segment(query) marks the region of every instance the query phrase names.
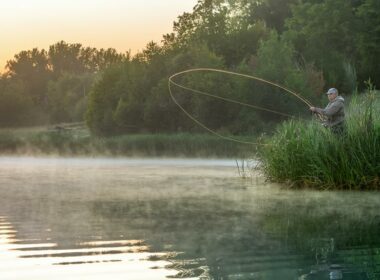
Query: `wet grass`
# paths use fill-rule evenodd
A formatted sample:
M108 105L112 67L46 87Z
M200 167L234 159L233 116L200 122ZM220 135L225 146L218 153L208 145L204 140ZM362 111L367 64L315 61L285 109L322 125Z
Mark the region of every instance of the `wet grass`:
M380 189L380 104L379 93L372 90L362 96L354 96L348 109L346 130L344 134L340 135L333 134L330 130L326 129L317 121L309 123L298 121L290 121L281 125L275 135L267 141L269 145L263 149L261 154L265 173L271 180L287 183L291 186L300 187L309 187L323 189L348 189L357 190Z

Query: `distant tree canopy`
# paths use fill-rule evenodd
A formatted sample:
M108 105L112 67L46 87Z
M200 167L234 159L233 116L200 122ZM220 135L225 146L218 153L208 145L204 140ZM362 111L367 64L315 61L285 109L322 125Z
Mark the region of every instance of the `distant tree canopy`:
M87 114L88 123L93 132L102 134L117 133L139 130L155 132L160 131L192 131L200 129L177 109L169 98L167 90L167 79L169 75L185 69L199 67L210 67L233 70L256 75L280 83L301 93L315 104L321 103L321 94L329 87L338 87L342 93L349 94L363 87L364 81L370 78L378 86L380 85L378 60L380 59L378 47L380 25L379 21L380 11L377 0L306 0L302 1L290 0L259 0L255 1L241 0L200 0L191 13L183 13L174 24L173 32L163 36L162 46L150 42L144 51L134 58L143 65L138 76L129 75L129 68L136 68L135 64L128 62L119 70L113 69L119 76L104 74L95 86L90 101ZM189 95L177 88L179 102L196 118L213 129L233 133L245 133L261 130L277 117L243 108L238 108L208 98ZM296 114L296 108L281 97L260 97L253 100L251 83L244 81L227 81L227 77L208 74L203 76L189 75L180 81L192 87L249 103L259 102L263 106L281 105L286 111ZM140 79L145 79L143 92L137 85ZM103 98L114 101L105 105Z
M0 126L31 125L60 122L83 121L85 112L87 108L87 96L91 89L95 76L110 65L121 63L130 58L129 53L121 54L114 49L99 49L84 47L80 44L71 44L61 41L49 47L49 51L40 50L36 48L16 54L13 59L9 60L6 65L6 72L1 79L0 96L1 115Z
M100 50L62 41L50 46L48 51L35 49L21 52L7 63L7 72L0 82L0 104L10 103L7 116L1 121L0 125L11 125L22 124L27 114L34 115L37 120L41 120L41 114L47 114L50 122L86 120L91 131L99 135L133 132L158 132L199 131L198 127L181 112L170 98L167 87L168 77L172 74L189 68L210 67L252 74L277 82L298 92L317 105L325 101L321 95L328 87L337 87L343 94L350 94L357 89L361 90L366 80L371 79L377 88L380 84L380 1L374 0L199 0L192 12L180 15L174 23L172 32L164 35L161 43L149 42L143 51L134 55L117 53L114 49ZM230 105L210 98L187 94L183 89L175 88L175 94L180 104L196 118L215 130L237 134L261 131L278 118L244 108ZM252 91L256 89L250 82L209 73L187 75L180 78L179 82L203 91L249 103L257 102L262 105L280 104L285 111L294 112L299 109L279 95L263 96L253 100Z

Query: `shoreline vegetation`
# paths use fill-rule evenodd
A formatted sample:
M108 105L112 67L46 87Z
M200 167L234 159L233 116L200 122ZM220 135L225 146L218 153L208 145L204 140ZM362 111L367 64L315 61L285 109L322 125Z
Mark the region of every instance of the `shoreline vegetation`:
M353 95L346 110L346 132L342 135L335 135L325 128L316 120L293 120L282 123L277 128L275 133L269 136L233 136L239 140L252 142L257 141L268 145L255 146L240 144L222 139L210 134L181 133L171 134L130 134L102 137L92 134L83 122L38 127L5 129L0 129L0 155L4 156L15 155L42 156L141 157L235 158L247 160L257 158L261 161L260 168L267 179L274 182L283 183L285 187L296 188L309 188L325 190L331 189L352 190L380 190L380 103L379 92L369 88L367 93ZM244 170L244 174L248 176L249 170Z
M261 150L264 172L270 180L287 184L293 187L324 189L359 190L380 190L380 105L379 92L370 89L366 94L359 96L353 96L347 111L346 124L346 130L344 134L336 135L316 121L309 122L291 121L284 123L278 127L277 132L268 141L268 146Z
M70 124L58 125L50 127L43 127L12 129L4 129L0 130L0 155L5 156L11 155L52 156L87 156L96 157L100 156L123 157L187 157L198 158L202 157L211 158L245 158L252 153L252 146L238 144L221 139L209 134L194 134L188 133L166 134L135 134L121 135L109 137L99 137L91 134L87 128L79 123L77 124ZM252 137L245 136L241 136L237 139L244 140L252 139Z
M92 134L83 122L38 127L5 129L0 129L0 155L4 156L15 155L45 156L138 157L153 157L232 158L247 159L258 158L262 163L260 168L267 179L274 182L283 183L286 187L297 188L356 190L380 190L380 103L379 92L369 88L368 93L353 95L347 108L346 131L343 135L335 135L325 128L316 120L293 120L285 122L279 125L275 133L269 136L233 136L239 140L252 142L256 140L267 145L258 146L246 145L224 140L209 134L180 133L172 134L127 134L114 136L102 137ZM250 171L244 170L245 174Z
M59 41L45 49L35 48L19 52L7 62L4 73L0 73L0 154L68 156L187 157L237 157L247 159L261 156L262 167L268 179L292 186L326 189L379 189L380 159L380 104L371 85L368 94L355 96L354 92L363 92L372 80L373 87L380 88L380 52L378 46L380 39L380 1L370 0L356 1L336 0L230 1L226 0L214 1L199 0L192 12L180 15L173 24L172 32L163 35L161 43L150 41L143 50L133 55L129 52L120 53L114 48L99 49L77 43ZM250 146L227 141L206 133L199 125L182 113L170 97L168 90L168 78L176 73L195 68L212 68L252 75L274 82L299 93L314 106L321 107L326 101L323 92L330 87L337 88L344 97L352 100L347 119L347 134L341 137L334 136L317 122L310 121L309 106L281 93L280 89L256 81L214 73L193 73L176 77L173 95L181 106L205 126L226 136L231 135L243 141L268 143L268 146ZM307 121L287 121L289 116L303 118ZM70 125L50 127L46 125L65 123ZM188 88L193 89L200 94L189 94ZM218 100L205 93L217 94ZM225 99L238 102L225 103ZM333 20L328 20L334 10ZM254 106L242 107L243 103Z

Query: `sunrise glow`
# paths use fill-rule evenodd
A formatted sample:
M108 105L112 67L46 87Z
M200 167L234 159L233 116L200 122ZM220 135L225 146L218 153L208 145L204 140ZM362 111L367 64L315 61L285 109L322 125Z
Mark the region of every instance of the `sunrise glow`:
M36 47L46 49L51 45L59 41L63 40L69 43L80 43L84 46L89 46L97 48L114 48L120 52L131 51L135 53L142 49L150 41L161 42L162 35L172 31L173 22L184 12L191 12L197 0L110 0L14 0L10 1L1 1L0 6L0 70L4 67L7 60L12 59L15 54L23 50L28 50Z

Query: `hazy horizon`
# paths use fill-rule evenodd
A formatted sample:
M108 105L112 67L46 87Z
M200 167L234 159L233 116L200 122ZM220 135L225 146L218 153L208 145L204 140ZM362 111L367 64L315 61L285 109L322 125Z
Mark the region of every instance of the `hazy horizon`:
M12 58L21 51L35 48L47 50L50 45L62 40L68 43L79 43L86 47L105 48L114 48L119 52L130 51L134 54L142 50L149 41L161 42L162 35L172 31L174 21L184 12L191 12L198 0L147 0L143 1L131 0L120 1L116 0L49 0L13 0L0 3L0 32L1 36L0 59L0 72L4 71L6 62Z

